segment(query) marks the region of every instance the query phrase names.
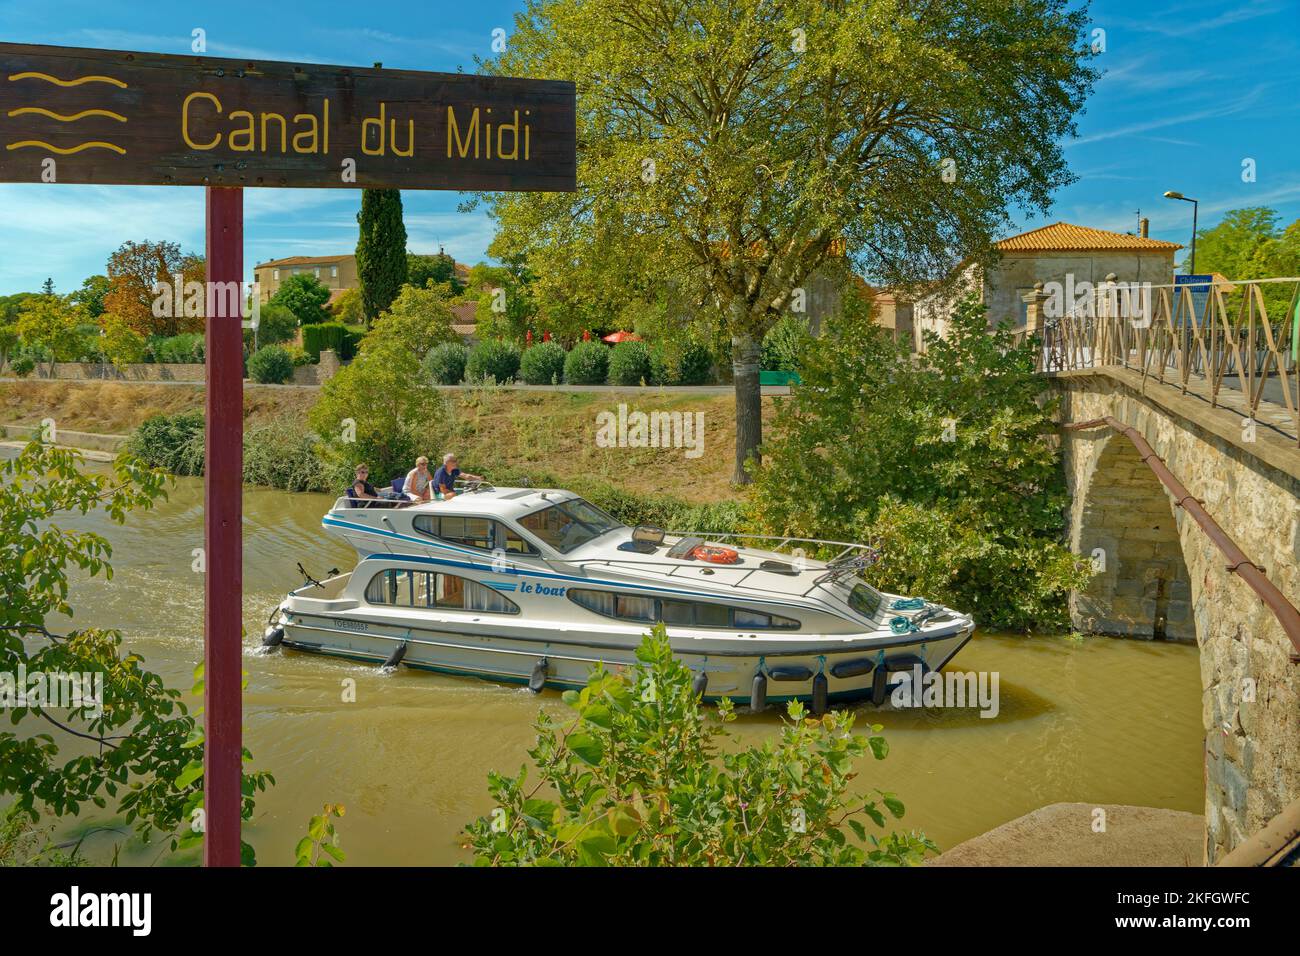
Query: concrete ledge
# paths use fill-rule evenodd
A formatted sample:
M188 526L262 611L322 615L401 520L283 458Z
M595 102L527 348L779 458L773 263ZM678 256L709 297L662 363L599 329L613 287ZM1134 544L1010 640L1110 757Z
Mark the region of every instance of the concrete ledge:
M1103 866L1132 867L1199 866L1203 864L1204 818L1184 811L1132 806L1077 803L1060 803L1043 807L955 846L928 863L933 866ZM1105 810L1106 831L1092 832L1095 810Z
M58 429L55 436L57 440L55 445L108 452L118 452L129 436L99 434ZM19 439L27 442L38 436L41 426L13 425L0 425L0 439Z

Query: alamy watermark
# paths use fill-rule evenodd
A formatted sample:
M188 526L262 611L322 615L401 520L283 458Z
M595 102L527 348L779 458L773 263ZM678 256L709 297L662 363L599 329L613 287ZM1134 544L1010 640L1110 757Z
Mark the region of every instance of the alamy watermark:
M91 718L97 718L103 715L104 677L102 672L28 672L25 665L20 664L16 672L0 672L0 710L16 708L37 707L47 710L85 708Z
M215 282L185 281L184 276L178 272L170 283L159 280L153 287L152 315L157 318L240 318L245 328L256 329L260 322L260 282L246 283L241 281Z
M605 410L597 414L595 442L598 448L669 448L684 449L686 459L697 459L704 454L704 412L656 411L652 412L630 411L626 403L619 403L617 412Z
M895 708L978 708L982 719L995 719L1000 711L999 683L1000 677L998 672L925 671L919 663L910 670L891 673L889 679L894 688L891 693L890 702Z
M1045 318L1059 318L1070 316L1081 318L1095 318L1101 315L1129 318L1138 329L1150 326L1152 315L1152 286L1150 282L1125 281L1104 282L1096 284L1088 280L1076 281L1073 274L1067 274L1062 281L1049 281L1042 285L1047 298L1043 305Z

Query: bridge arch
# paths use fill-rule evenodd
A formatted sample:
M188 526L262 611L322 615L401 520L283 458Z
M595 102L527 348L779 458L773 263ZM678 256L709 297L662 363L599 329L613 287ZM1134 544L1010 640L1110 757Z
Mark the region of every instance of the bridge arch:
M1087 472L1076 494L1076 514L1071 523L1073 552L1092 559L1094 575L1087 589L1072 596L1071 616L1077 627L1085 632L1115 636L1195 642L1197 631L1193 613L1192 580L1184 557L1172 497L1123 436L1101 426L1090 437L1095 443L1087 459Z

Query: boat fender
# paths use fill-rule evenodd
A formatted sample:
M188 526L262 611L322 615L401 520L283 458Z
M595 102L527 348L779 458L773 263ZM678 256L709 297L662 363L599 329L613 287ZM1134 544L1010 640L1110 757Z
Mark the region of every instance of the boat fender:
M812 678L813 672L809 667L801 665L787 665L769 668L767 673L772 681L806 681Z
M888 670L895 672L906 671L910 671L915 665L921 665L923 673L929 670L928 666L923 658L914 654L905 654L896 656L890 659L888 663Z
M887 696L889 668L883 664L875 668L873 675L871 694L872 703L876 706L881 706L885 701Z
M544 657L537 660L532 669L528 683L528 688L532 693L537 694L541 692L545 686L549 667L549 660Z
M708 675L706 671L700 670L694 676L692 682L692 691L693 695L699 698L703 698L708 685Z
M280 626L270 626L265 630L262 642L263 647L271 648L279 646L285 637L284 628Z
M395 669L403 659L408 648L408 642L404 640L388 657L382 666L384 670Z
M820 672L813 678L811 711L814 716L821 716L826 712L828 701L828 679L824 673Z
M766 706L767 690L767 677L761 671L754 676L751 693L750 708L752 713L757 713L762 711Z
M859 676L870 672L874 666L872 658L857 658L837 663L831 667L831 674L837 678L846 678Z

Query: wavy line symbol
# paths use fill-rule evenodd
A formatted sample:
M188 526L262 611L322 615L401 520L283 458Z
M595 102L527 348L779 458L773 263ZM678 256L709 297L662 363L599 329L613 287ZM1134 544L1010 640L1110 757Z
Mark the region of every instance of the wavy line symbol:
M89 83L107 83L123 89L129 88L125 82L108 76L94 75L80 77L70 80L63 80L41 72L30 71L9 75L8 80L13 81L32 78L43 80L62 87L73 87Z
M27 140L7 145L6 149L10 151L26 147L39 147L61 155L70 155L89 149L100 148L110 150L122 155L126 155L126 150L114 144L98 141L83 143L71 148L58 147L41 141Z
M72 115L59 114L43 108L35 107L23 107L9 111L7 115L11 117L26 114L37 114L46 116L61 122L72 122L90 116L104 116L123 123L127 122L127 118L115 112L102 109L88 109Z

